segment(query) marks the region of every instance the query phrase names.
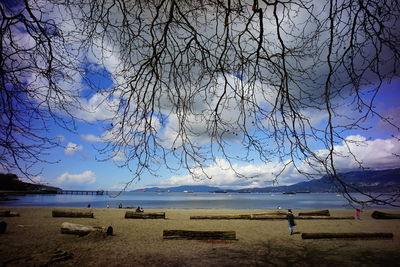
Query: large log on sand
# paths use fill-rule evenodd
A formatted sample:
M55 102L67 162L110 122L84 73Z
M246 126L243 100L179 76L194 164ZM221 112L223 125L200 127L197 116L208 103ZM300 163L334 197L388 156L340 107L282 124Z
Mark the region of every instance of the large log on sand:
M125 218L134 219L165 219L165 212L156 212L152 213L142 212L126 211L125 216Z
M372 218L377 219L400 219L400 214L394 214L386 213L378 211L375 211L371 214Z
M10 210L5 210L7 211L0 211L0 217L10 217Z
M212 216L190 216L190 219L197 220L203 219L212 220L224 220L241 219L251 219L251 216L253 215L214 215Z
M69 211L53 210L52 212L52 216L55 217L62 217L79 218L94 218L94 214L91 212L83 212Z
M318 211L313 211L301 212L300 211L299 216L330 216L330 214L329 210L316 210Z
M20 216L18 212L13 212L9 210L4 210L6 211L0 211L0 217L13 217Z
M352 216L295 216L295 219L304 220L339 220L352 220L356 219Z
M61 226L61 233L66 234L73 234L77 235L82 236L86 235L92 232L100 232L105 233L108 235L112 235L113 233L113 229L111 226L107 227L102 227L92 226L77 224L67 222L63 222Z
M178 230L164 230L163 233L163 238L165 239L186 240L236 240L236 232L234 231L200 231Z
M250 215L224 215L202 216L191 216L190 219L197 220L205 220L203 219L212 220L229 220L236 219L257 220L285 220L287 219L286 215L277 215L254 214ZM352 216L339 217L327 216L295 216L295 219L306 220L312 220L316 219L323 220L352 220L355 218Z
M302 233L302 239L337 239L335 238L342 239L392 239L393 237L393 233Z
M287 219L286 215L263 215L253 214L250 219L253 220L285 220Z

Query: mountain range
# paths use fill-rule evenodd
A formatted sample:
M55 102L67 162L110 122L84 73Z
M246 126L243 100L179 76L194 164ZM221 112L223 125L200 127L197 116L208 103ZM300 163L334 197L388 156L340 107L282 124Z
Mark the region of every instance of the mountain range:
M319 179L311 179L308 181L300 182L292 185L282 186L272 186L260 188L245 188L237 190L231 189L224 189L217 187L199 185L189 186L191 185L163 188L158 187L144 188L131 191L133 192L139 192L143 191L150 192L202 192L208 192L225 193L230 192L235 193L253 193L284 192L308 192L312 193L329 192L336 193L341 191L339 183L330 177L325 176ZM387 192L400 191L400 168L395 169L379 170L370 170L346 172L338 175L346 183L368 192Z

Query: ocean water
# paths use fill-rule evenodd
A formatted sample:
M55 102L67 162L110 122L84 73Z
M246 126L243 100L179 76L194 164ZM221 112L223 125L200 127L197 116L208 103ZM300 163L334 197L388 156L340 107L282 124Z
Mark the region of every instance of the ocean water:
M275 209L279 206L283 209L341 209L352 208L344 197L340 195L329 193L284 194L280 193L220 193L170 193L164 192L160 193L140 192L124 192L120 195L115 197L116 192L111 192L110 195L75 195L57 194L53 195L41 194L39 195L9 196L18 200L0 201L0 206L19 206L52 207L85 207L89 204L94 208L105 208L108 204L110 208L117 208L120 203L125 207L133 207L140 206L144 208L165 209ZM393 206L371 206L368 208L393 209Z

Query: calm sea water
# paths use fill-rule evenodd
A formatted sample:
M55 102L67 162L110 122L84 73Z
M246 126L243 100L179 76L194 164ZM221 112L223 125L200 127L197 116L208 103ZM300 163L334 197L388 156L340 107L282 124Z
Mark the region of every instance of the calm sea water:
M175 193L125 192L115 198L107 195L100 196L92 195L36 195L16 196L17 200L7 201L1 201L0 206L25 206L48 207L85 207L89 204L94 208L104 208L108 205L112 208L116 208L121 202L123 206L135 207L139 205L144 208L167 209L275 209L279 206L285 209L289 208L296 209L339 209L350 208L347 201L343 196L329 193L319 193L297 194L290 195L278 193L258 194L254 193L250 194L244 193L229 194L197 193ZM391 209L394 207L386 206L379 206L380 209ZM377 208L375 205L369 208Z

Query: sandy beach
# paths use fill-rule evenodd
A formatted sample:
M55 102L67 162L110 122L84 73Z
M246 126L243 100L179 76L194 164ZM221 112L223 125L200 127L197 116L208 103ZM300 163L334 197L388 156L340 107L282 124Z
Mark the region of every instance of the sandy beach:
M146 210L146 212L165 212L167 219L124 219L126 209L95 209L20 207L1 207L0 211L9 210L20 213L20 217L0 217L0 220L8 223L6 233L0 236L0 266L37 266L41 265L62 266L332 266L338 264L342 266L400 266L400 220L378 220L371 218L372 209L363 211L361 220L297 220L296 234L290 236L286 220L191 220L189 216L213 215L256 214L274 212L270 210L206 210L202 209L192 210ZM237 241L163 240L163 230L230 231L236 231ZM395 234L393 239L370 240L347 240L343 239L303 240L300 233L316 233L318 232L366 232L370 233L387 232ZM112 226L115 233L111 236L96 232L80 237L76 235L62 234L60 230L62 222L67 222L95 226ZM52 210L92 211L95 218L52 218ZM354 216L354 210L330 210L331 216ZM400 213L398 209L390 213ZM293 214L297 215L299 211L295 210Z

